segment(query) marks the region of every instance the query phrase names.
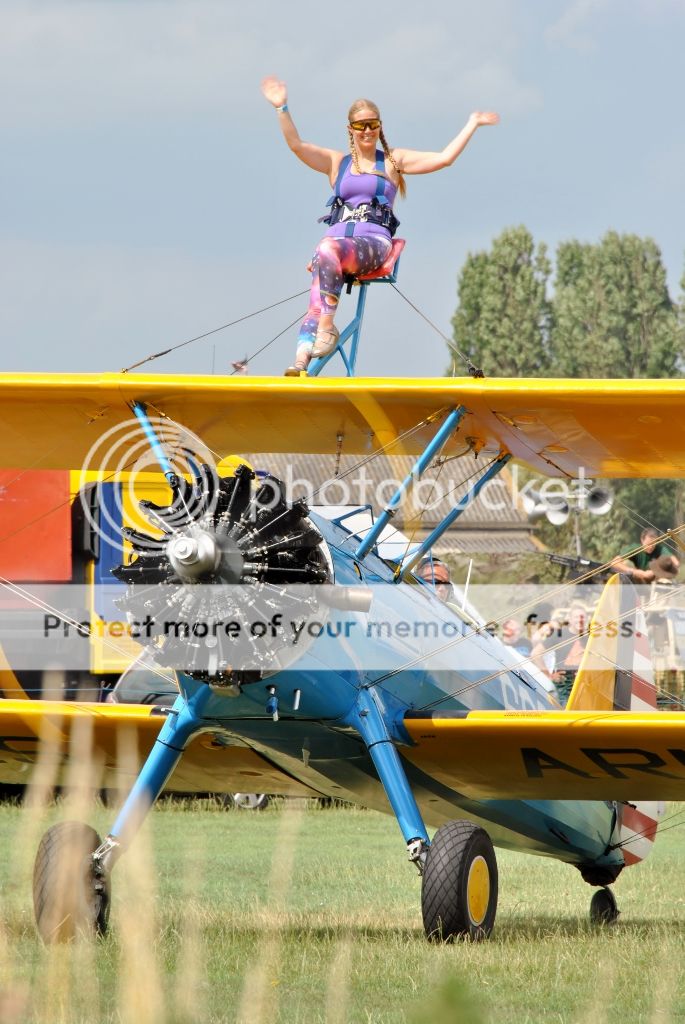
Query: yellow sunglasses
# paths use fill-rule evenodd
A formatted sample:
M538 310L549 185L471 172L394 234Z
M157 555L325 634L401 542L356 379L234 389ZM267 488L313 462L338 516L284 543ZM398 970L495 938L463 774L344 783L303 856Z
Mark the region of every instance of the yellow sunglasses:
M354 121L350 122L350 126L354 131L361 132L368 128L373 131L378 130L381 126L381 119L370 119L372 120L358 121Z

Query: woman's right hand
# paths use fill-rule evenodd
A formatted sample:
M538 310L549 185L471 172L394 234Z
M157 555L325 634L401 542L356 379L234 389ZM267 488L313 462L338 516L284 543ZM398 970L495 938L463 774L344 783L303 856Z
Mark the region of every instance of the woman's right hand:
M261 87L262 95L275 107L281 107L287 103L287 88L285 83L279 80L273 75L262 80Z
M476 127L495 125L499 123L500 118L498 113L490 111L473 111L469 119Z

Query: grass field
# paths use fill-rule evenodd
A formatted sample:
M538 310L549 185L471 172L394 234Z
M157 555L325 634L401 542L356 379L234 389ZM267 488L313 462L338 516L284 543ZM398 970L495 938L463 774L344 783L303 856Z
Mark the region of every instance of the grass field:
M0 1024L188 1024L192 1022L289 1022L305 1024L493 1022L511 1024L671 1022L685 1020L685 990L680 963L685 951L685 861L682 829L666 830L649 862L624 873L615 887L622 915L615 928L593 930L586 920L591 892L575 870L558 863L499 851L500 901L495 933L488 943L436 946L426 942L421 928L419 878L405 860L403 843L393 819L365 810L281 804L254 815L197 803L163 803L152 813L133 850L116 866L110 933L102 940L45 949L34 932L30 874L38 836L47 823L65 816L65 807L51 807L41 818L13 805L0 806L2 909L0 916ZM113 816L100 805L88 817L104 834Z

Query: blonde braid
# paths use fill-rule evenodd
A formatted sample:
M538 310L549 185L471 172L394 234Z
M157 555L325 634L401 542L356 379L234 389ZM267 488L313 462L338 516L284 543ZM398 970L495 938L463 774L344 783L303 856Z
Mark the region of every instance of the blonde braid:
M404 198L406 194L406 185L404 177L397 164L393 156L389 146L385 138L382 126L381 125L379 136L384 153L397 173L398 175L398 191L401 197Z
M350 148L352 160L356 173L360 175L361 171L356 146L354 141L354 137L352 129L348 127L348 132Z

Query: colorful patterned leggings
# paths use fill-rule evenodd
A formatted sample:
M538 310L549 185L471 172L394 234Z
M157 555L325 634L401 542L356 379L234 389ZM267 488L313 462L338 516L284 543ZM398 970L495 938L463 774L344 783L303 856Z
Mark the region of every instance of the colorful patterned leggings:
M335 314L343 284L344 274L366 274L381 266L390 252L391 240L383 235L370 235L345 238L324 237L317 247L312 262L312 284L308 311L301 325L298 340L298 358L308 345L310 351L315 339L320 317L327 314Z

